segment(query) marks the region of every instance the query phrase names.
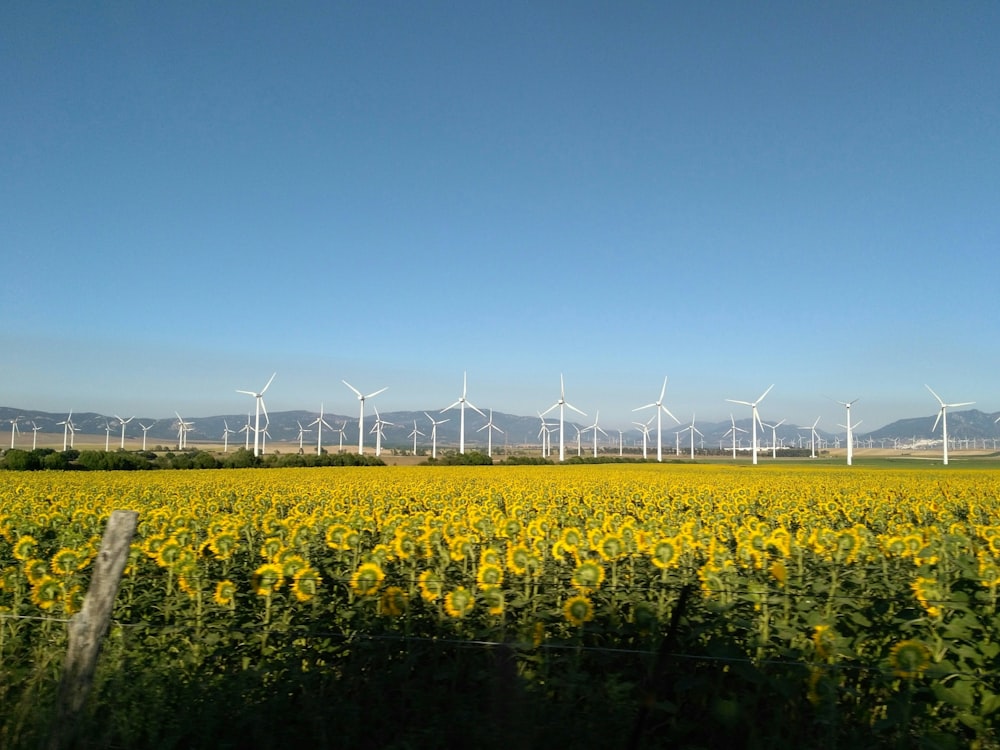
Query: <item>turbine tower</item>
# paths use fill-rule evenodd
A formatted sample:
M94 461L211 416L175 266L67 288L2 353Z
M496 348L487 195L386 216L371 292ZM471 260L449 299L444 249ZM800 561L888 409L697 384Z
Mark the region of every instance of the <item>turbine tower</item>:
M493 423L493 410L489 409L489 418L487 424L477 430L477 432L486 429L488 432L488 456L492 458L492 432L495 430L501 434L505 433Z
M560 462L565 461L564 422L564 411L566 406L583 416L586 416L586 414L565 400L563 375L561 373L560 378L560 396L557 402L540 414L541 417L558 407L559 409L559 458Z
M817 419L811 427L811 458L816 458L816 439L818 435L816 428L821 417L817 417Z
M10 420L11 426L11 449L15 448L15 434L20 432L18 425L18 420L20 419L20 415Z
M235 392L246 394L255 398L256 408L256 417L254 429L254 457L259 456L261 452L260 445L260 415L262 410L264 412L265 420L268 421L267 411L263 401L263 395L276 376L276 371L267 382L260 392L249 391L245 390L238 390Z
M599 409L595 415L595 422L591 425L583 429L583 431L593 430L594 437L593 444L593 456L595 459L598 455L598 434L599 432L603 434L607 437L608 433L601 428L598 423L599 421Z
M644 460L647 460L648 446L648 440L650 432L650 425L654 417L650 417L650 419L645 422L633 422L642 433L643 437L642 448L642 455Z
M738 432L747 432L747 431L736 426L734 417L731 412L731 429L725 433L723 437L732 435L732 459L736 459Z
M778 441L776 435L776 431L777 427L784 423L787 420L783 419L772 425L768 425L761 422L762 426L769 427L772 431L772 458L776 460L776 450Z
M321 402L321 410L317 419L312 422L308 425L310 427L316 425L318 434L317 439L317 455L322 454L322 428L324 425L329 429L334 429L324 420L324 404Z
M853 429L862 423L860 420L852 425L850 412L851 406L859 399L855 399L849 402L838 401L838 403L846 407L846 425L837 425L847 430L847 457L846 461L848 466L851 466L853 461Z
M758 462L757 426L760 421L757 405L763 400L773 387L772 383L756 400L752 402L730 399L725 399L730 402L751 406L752 432L752 462L755 466Z
M695 433L704 437L704 436L695 426L695 416L693 413L691 424L680 431L690 431L690 458L693 462L695 458Z
M948 445L947 422L947 409L971 405L976 402L945 403L926 383L925 386L939 402L940 408L936 419L932 428L932 433L936 428L939 420L941 421L943 433L943 465L948 465Z
M413 438L413 455L416 456L417 452L417 436L425 436L425 434L419 431L417 425L416 420L413 420L413 431L407 436Z
M126 420L121 417L117 415L114 415L116 419L118 419L121 424L121 442L120 446L124 451L125 443L125 432L127 423L133 420L134 416Z
M156 420L149 425L144 425L143 423L139 423L139 424L143 431L143 438L142 449L145 453L147 444L147 434L149 429L155 424Z
M236 434L236 432L228 427L228 422L224 418L224 453L228 451L228 438L229 434ZM145 432L144 437L145 439ZM145 447L145 441L144 444Z
M657 461L662 462L662 421L661 419L662 413L666 413L680 425L680 421L663 405L663 400L667 383L667 377L665 376L660 396L657 401L633 409L633 412L652 407L656 408L657 430Z
M34 421L32 421L33 441L32 450L35 450L37 447L37 434L41 427L37 425Z
M465 454L465 406L467 405L471 408L485 417L486 415L474 405L466 399L467 385L467 373L463 373L463 390L461 396L452 404L441 410L441 413L456 407L460 407L460 429L459 452Z
M426 417L432 422L432 430L431 434L432 442L432 458L436 458L436 436L437 426L450 420L446 419L437 421L424 411Z
M363 456L363 440L364 432L363 428L364 416L364 408L365 400L374 397L387 390L386 386L372 393L365 395L345 380L341 380L349 389L355 393L360 403L359 420L359 436L358 453Z
M70 438L70 434L73 429L73 426L71 421L72 413L72 409L65 420L56 424L64 426L64 438L63 449L64 453L68 449Z

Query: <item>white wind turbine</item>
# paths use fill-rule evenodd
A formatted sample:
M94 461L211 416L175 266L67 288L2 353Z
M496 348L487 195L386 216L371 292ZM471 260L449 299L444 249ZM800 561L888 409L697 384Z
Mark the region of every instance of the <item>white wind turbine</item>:
M71 420L72 414L72 409L65 420L56 424L64 426L64 436L63 451L67 451L69 444L70 434L73 429Z
M425 434L418 430L416 420L413 420L413 431L407 436L413 438L413 455L415 456L417 453L417 436L425 436Z
M105 420L106 428L106 446L105 451L108 452L110 443L110 435L112 428L109 420Z
M193 428L194 422L186 422L175 410L175 414L178 419L178 448L182 450L187 447L186 436L189 431Z
M381 442L384 435L384 426L395 426L391 423L381 419L381 418L376 407L375 410L375 423L371 431L376 434L376 445L375 456L381 456Z
M560 462L565 461L564 422L564 415L565 407L568 407L583 416L587 416L585 413L565 400L563 375L561 373L560 378L560 395L557 402L540 414L541 417L558 407L559 409L559 458Z
M817 419L811 427L811 458L816 458L816 441L818 434L816 428L821 417L817 417Z
M32 422L33 439L32 450L35 450L37 447L37 432L41 429L33 420Z
M324 404L321 402L321 410L317 419L310 423L309 426L317 426L317 455L322 454L322 429L324 425L329 429L334 429L324 420Z
M947 422L947 409L971 405L976 402L963 402L946 404L926 383L925 386L939 402L940 408L936 419L932 428L932 433L936 428L939 420L941 421L943 433L943 465L948 465L948 445Z
M147 444L147 434L149 429L155 424L156 420L149 425L145 425L140 422L139 424L143 431L143 436L142 449L145 453Z
M477 432L486 429L488 432L488 456L492 458L492 432L495 430L501 434L505 433L493 423L493 410L489 409L489 416L487 424L477 430Z
M695 433L704 437L704 436L695 426L695 416L693 413L691 424L680 431L690 431L690 457L693 461L695 457Z
M650 433L650 426L654 417L650 417L650 419L645 422L633 422L643 434L643 442L642 444L643 448L643 459L646 460L648 451L648 441Z
M124 451L125 443L125 432L127 423L128 423L134 419L134 416L126 420L116 414L114 418L118 419L121 424L121 442L120 446Z
M596 459L598 455L598 433L603 433L607 438L608 434L603 429L599 427L599 409L595 415L595 422L591 425L585 428L584 431L588 431L592 430L594 435L593 444L593 455Z
M485 417L486 415L466 398L467 386L467 373L463 373L463 390L461 396L452 404L441 410L441 413L448 410L456 407L460 407L460 426L459 453L465 454L465 406L467 405L481 415Z
M276 375L275 371L260 392L237 389L237 392L249 395L255 399L256 411L256 416L254 430L254 457L259 456L261 452L259 441L261 436L260 432L260 415L263 410L266 424L264 428L266 431L268 419L266 407L263 401L263 395L273 381Z
M662 413L667 413L676 423L680 424L679 420L663 405L663 400L667 383L667 377L665 376L661 393L658 400L640 407L633 409L633 411L638 411L655 406L656 411L657 427L657 460L662 462L662 421L661 419Z
M228 438L229 434L237 434L236 432L228 427L228 422L224 418L224 453L228 451ZM144 435L145 438L145 432Z
M241 432L245 433L245 450L249 450L249 436L252 429L250 423L251 413L248 413L246 424L237 432Z
M861 424L861 419L856 423L852 424L850 410L852 405L860 399L855 399L849 402L838 401L836 402L846 407L846 425L837 425L847 430L847 454L846 461L848 466L852 465L853 461L853 429Z
M758 462L757 426L760 421L757 405L763 400L773 387L774 383L763 392L759 398L752 402L730 399L725 399L733 403L737 403L750 406L752 414L752 462L755 466Z
M772 458L776 460L776 452L778 441L776 435L776 429L787 420L783 419L778 422L772 425L768 425L761 422L762 426L769 427L772 431L772 441L771 445L772 449Z
M374 397L387 390L387 386L369 394L364 395L357 389L345 380L341 380L347 387L355 393L360 403L359 422L359 436L358 453L363 456L363 439L364 433L363 429L364 415L364 408L365 400Z
M18 424L18 420L20 419L20 415L10 420L11 426L11 449L15 448L15 433L19 433L20 431Z
M339 442L338 453L343 453L343 442L345 435L347 422L346 420L341 423L341 426L337 430L339 437Z
M300 454L304 452L304 448L303 446L305 433L309 431L305 426L304 428L300 421L297 420L297 424L299 429L298 435L299 445L299 452Z
M748 431L736 426L734 417L731 412L731 427L729 431L727 431L723 437L732 435L732 459L736 459L738 432L746 432Z
M582 457L582 435L583 431L578 425L574 424L573 426L576 432L577 457Z
M436 420L424 411L425 414L432 424L432 430L431 434L432 442L432 458L436 458L436 442L437 426L446 422L450 419Z

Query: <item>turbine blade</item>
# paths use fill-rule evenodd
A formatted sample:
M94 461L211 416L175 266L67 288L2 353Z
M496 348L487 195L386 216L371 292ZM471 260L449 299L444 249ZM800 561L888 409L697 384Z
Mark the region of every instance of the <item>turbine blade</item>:
M756 403L760 403L766 396L774 386L773 382L765 391L756 401Z
M388 387L384 387L372 393L368 394L365 398L372 398L378 395L387 390Z
M942 399L931 389L929 385L925 384L925 386L939 402L943 407L945 405Z
M345 385L356 394L359 399L362 398L361 392L345 380L341 380Z
M587 416L586 413L585 413L573 405L566 402L566 406L579 414L583 416Z

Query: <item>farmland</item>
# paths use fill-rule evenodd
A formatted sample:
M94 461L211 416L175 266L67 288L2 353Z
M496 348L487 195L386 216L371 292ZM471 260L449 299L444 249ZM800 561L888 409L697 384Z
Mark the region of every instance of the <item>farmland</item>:
M539 746L571 742L628 747L709 746L727 742L760 747L795 741L811 746L996 746L1000 644L1000 475L989 469L894 468L638 464L634 465L350 468L271 471L8 474L0 493L0 746L35 747L44 735L65 649L65 619L78 611L106 519L113 509L136 510L139 521L83 730L88 746L173 747L274 746L290 742L351 747Z

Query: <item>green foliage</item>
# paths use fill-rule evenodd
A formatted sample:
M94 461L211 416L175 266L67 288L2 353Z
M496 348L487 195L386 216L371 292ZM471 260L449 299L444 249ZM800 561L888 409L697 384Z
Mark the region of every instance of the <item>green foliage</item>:
M448 451L443 453L437 458L429 458L424 463L428 465L462 466L485 465L493 465L493 459L485 453L477 450L471 450L463 454L456 451Z

